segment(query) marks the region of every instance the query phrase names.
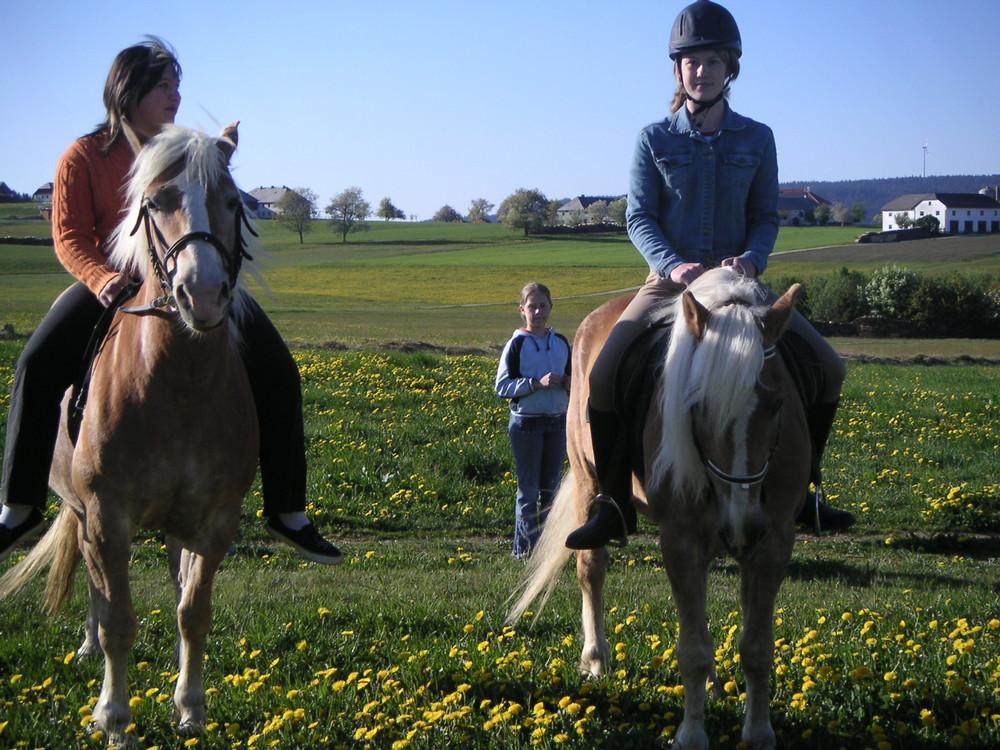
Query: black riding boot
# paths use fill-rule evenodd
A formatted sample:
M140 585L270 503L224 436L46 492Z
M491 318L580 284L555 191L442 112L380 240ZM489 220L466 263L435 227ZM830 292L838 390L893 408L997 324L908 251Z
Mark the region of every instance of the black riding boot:
M821 460L839 405L838 401L819 403L807 410L807 423L812 445L812 465L811 478L816 489L815 493L807 493L806 501L796 520L798 524L809 526L816 532L845 530L857 523L853 513L833 508L822 501Z
M567 537L566 547L577 550L597 549L609 544L620 547L625 545L628 533L635 533L637 526L636 510L632 501L632 482L631 469L624 457L625 436L620 418L616 414L588 408L599 494L594 500L596 510L587 523L574 531Z

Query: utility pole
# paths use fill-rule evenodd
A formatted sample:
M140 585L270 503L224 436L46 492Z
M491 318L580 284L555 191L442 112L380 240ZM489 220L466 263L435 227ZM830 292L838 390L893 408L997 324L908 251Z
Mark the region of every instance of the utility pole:
M926 141L922 148L923 152L923 177L926 178L926 164L928 147L928 143Z

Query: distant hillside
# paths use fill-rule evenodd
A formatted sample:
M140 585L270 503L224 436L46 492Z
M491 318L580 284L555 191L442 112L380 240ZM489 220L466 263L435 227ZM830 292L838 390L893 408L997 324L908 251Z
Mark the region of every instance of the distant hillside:
M902 195L922 193L976 193L985 186L994 187L1000 185L1000 175L984 175L909 177L844 181L799 181L779 184L781 188L810 188L816 195L833 203L842 203L849 207L859 203L865 204L867 217L871 223L878 223L872 218L890 201Z

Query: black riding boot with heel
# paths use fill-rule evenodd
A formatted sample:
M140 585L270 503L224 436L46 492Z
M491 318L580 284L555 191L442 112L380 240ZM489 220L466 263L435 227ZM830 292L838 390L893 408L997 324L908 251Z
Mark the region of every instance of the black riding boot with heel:
M805 503L796 520L797 523L812 528L815 532L844 530L854 525L857 519L852 513L831 507L822 501L821 462L827 441L840 403L836 401L815 404L807 410L807 424L812 446L812 462L811 479L816 488L815 493L808 493Z
M621 547L625 545L628 534L636 532L637 524L636 510L632 500L632 478L631 469L624 457L626 438L621 421L617 414L588 408L588 413L599 491L593 502L595 509L587 523L568 535L565 547L576 550L592 550L608 545Z

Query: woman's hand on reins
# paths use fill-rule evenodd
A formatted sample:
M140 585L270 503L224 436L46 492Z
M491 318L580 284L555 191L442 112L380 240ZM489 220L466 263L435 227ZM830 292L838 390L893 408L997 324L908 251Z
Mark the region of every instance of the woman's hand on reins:
M118 274L107 283L98 295L99 301L106 307L110 306L124 287L128 285L130 278L125 274Z

